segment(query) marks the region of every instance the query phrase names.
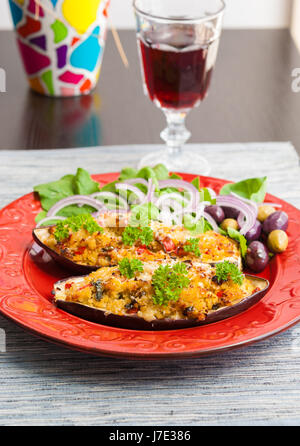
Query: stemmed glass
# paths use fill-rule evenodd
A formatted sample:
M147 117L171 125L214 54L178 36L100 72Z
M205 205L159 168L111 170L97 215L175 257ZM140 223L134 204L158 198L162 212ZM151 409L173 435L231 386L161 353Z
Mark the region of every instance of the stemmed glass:
M143 76L145 93L165 114L167 121L167 128L161 132L161 137L166 143L166 149L161 152L152 153L141 160L139 167L147 165L152 166L159 163L163 163L172 171L183 171L207 175L210 171L210 166L206 159L194 152L182 150L183 146L192 134L185 128L185 119L190 110L198 106L205 98L207 94L216 60L221 32L223 15L226 4L221 0L133 0L137 23L137 36Z

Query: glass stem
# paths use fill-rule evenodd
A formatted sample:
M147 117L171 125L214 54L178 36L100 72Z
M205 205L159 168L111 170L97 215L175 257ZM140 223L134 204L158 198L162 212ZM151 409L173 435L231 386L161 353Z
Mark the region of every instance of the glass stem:
M163 109L166 117L168 126L161 133L161 137L166 143L168 151L169 156L178 156L181 154L183 146L190 137L191 133L186 129L185 123L185 119L187 115L188 111L178 111Z

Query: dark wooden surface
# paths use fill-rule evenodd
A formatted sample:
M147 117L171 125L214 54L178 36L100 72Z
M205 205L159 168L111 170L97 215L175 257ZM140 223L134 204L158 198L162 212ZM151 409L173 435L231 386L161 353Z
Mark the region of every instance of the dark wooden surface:
M130 68L125 70L114 44L111 34L109 34L99 84L96 91L88 97L69 99L48 99L29 92L15 43L13 32L3 30L0 34L0 66L7 71L7 93L0 93L0 150L20 149L67 148L99 145L160 143L159 133L165 125L163 115L143 94L134 31L121 31L120 35L130 62ZM300 67L300 56L287 30L226 30L223 34L216 70L209 97L197 110L193 110L188 119L188 127L193 132L191 142L291 141L300 154L300 134L299 127L300 105L300 93L293 93L291 88L293 68Z

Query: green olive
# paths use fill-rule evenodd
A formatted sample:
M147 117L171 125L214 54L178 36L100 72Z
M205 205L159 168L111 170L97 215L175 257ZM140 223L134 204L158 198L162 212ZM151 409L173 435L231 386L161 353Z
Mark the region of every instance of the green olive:
M288 244L288 237L286 233L284 231L280 230L274 230L269 234L267 242L268 246L269 249L274 253L280 253L284 252L287 248Z
M261 222L263 222L267 219L269 215L274 214L272 213L276 212L275 208L269 205L263 205L259 206L257 219Z
M239 229L239 226L236 220L228 218L228 219L223 220L223 221L220 226L225 231L227 231L229 227L230 228L237 230Z

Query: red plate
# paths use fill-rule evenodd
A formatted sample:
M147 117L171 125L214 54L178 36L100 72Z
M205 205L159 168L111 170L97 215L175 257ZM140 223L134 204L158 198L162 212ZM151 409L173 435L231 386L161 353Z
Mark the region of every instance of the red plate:
M177 358L195 357L238 347L269 337L286 329L300 320L300 211L287 203L270 195L267 196L267 201L280 203L289 216L289 246L286 252L274 258L262 276L270 280L271 286L268 292L262 300L248 310L232 318L206 326L181 330L157 332L150 332L127 330L104 326L85 321L56 308L51 301L51 292L53 284L64 275L58 268L45 271L32 260L32 231L36 214L40 211L40 204L31 193L6 206L0 213L0 258L1 262L0 281L0 311L4 315L32 333L52 342L85 352L108 356L148 359ZM227 181L202 176L201 182L203 187L210 187L218 191ZM118 178L118 173L113 173L93 176L103 185ZM181 174L185 180L191 181L195 176L187 174ZM36 261L42 254L42 250L36 253Z

